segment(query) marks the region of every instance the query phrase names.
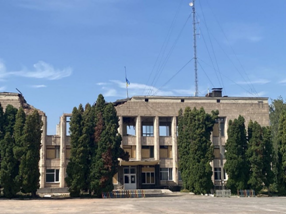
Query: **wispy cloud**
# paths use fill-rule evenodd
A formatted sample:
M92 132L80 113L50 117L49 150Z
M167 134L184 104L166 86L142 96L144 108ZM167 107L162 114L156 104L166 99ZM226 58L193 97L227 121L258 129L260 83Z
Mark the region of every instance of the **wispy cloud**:
M263 39L262 32L262 27L261 27L256 24L248 23L230 23L225 27L227 28L226 35L229 43L233 44L241 40L246 40L250 42L258 42L262 40Z
M72 73L72 68L68 67L60 70L61 69L56 69L51 65L43 61L40 61L32 66L35 68L31 70L30 69L24 68L22 70L18 71L7 71L5 65L2 60L1 62L0 60L0 79L2 78L6 78L12 76L17 76L31 78L43 79L54 80L63 79L61 78L69 77Z
M286 84L286 79L284 79L278 82L278 83L282 84Z
M190 96L194 95L194 91L187 89L168 89L168 90L157 88L153 86L145 85L146 84L136 83L132 82L128 87L128 93L130 97L133 96L145 95L164 96L180 96L184 95L186 96ZM106 83L100 83L96 84L103 87L100 88L104 91L103 94L106 97L116 97L123 98L127 96L126 85L126 83L121 81L115 80L110 80L110 82Z
M44 88L48 86L45 85L33 85L29 87L36 88Z
M259 80L249 81L239 81L235 83L241 85L256 84L265 84L271 82L269 80L263 79L257 79Z

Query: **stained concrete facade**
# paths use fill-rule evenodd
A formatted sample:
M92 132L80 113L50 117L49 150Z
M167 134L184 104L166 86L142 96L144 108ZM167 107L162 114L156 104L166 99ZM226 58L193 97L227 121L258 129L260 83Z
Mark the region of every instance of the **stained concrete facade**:
M212 179L216 188L219 188L229 178L224 174L223 167L225 162L224 155L224 148L227 138L227 131L228 121L237 118L241 114L245 119L246 127L250 120L256 121L263 126L269 126L269 111L268 98L264 97L222 97L220 92L213 92L206 97L175 97L137 96L127 99L119 100L114 103L119 119L119 132L122 136L122 148L130 154L130 161L120 161L120 166L118 174L114 178L114 183L115 187L129 189L161 188L168 187L175 187L182 184L178 168L177 129L178 120L177 119L179 109L184 109L187 107L200 109L202 106L208 114L213 110L219 110L219 118L210 137L214 147L214 152L215 158L211 163L212 168L214 173ZM66 188L65 179L66 167L69 161L70 153L70 138L67 134L67 127L69 118L72 114L63 114L57 127L57 131L56 135L47 135L47 120L45 114L42 114L43 126L41 156L39 164L41 176L40 177L40 188ZM6 103L12 102L15 107L20 107L22 104L18 94L8 97L10 101L3 99L3 94L0 94L0 103ZM18 97L18 103L14 101Z

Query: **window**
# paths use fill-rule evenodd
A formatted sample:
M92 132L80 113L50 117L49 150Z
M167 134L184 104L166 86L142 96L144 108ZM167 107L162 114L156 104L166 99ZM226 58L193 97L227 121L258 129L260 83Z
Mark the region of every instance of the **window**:
M171 136L171 128L172 118L170 117L159 117L159 136Z
M59 182L59 169L47 169L46 172L46 182L51 182L49 183L55 182Z
M153 172L142 172L142 184L154 184L155 182L155 173Z
M154 129L153 125L143 125L142 128L142 136L154 136Z
M55 158L60 158L60 146L55 146Z
M172 168L160 168L160 180L166 180L170 181L173 180L172 177Z
M223 137L225 136L225 119L224 117L220 117L218 118L217 118L213 128L213 135L214 137L218 137L219 135L219 131L222 138Z
M221 168L214 168L214 180L221 180Z
M154 146L142 146L142 158L154 158Z

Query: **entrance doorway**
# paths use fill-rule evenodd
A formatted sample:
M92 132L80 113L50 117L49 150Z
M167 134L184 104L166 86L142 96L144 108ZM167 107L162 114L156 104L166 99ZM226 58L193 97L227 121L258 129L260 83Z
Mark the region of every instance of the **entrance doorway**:
M124 189L128 190L135 189L136 189L136 168L134 167L130 167L130 166L128 167L124 167Z

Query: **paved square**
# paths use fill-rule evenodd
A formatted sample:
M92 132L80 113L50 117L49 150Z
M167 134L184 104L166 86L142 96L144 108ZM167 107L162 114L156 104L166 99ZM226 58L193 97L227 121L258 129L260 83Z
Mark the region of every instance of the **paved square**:
M73 213L90 214L101 214L105 213L112 214L156 214L169 213L176 214L180 213L197 214L263 214L286 214L286 197L265 197L243 198L232 197L230 198L220 198L205 196L197 196L189 194L173 194L162 197L131 198L107 199L50 199L28 200L0 200L0 213L3 214L11 213L15 214L24 213L35 214L50 213L73 214Z

